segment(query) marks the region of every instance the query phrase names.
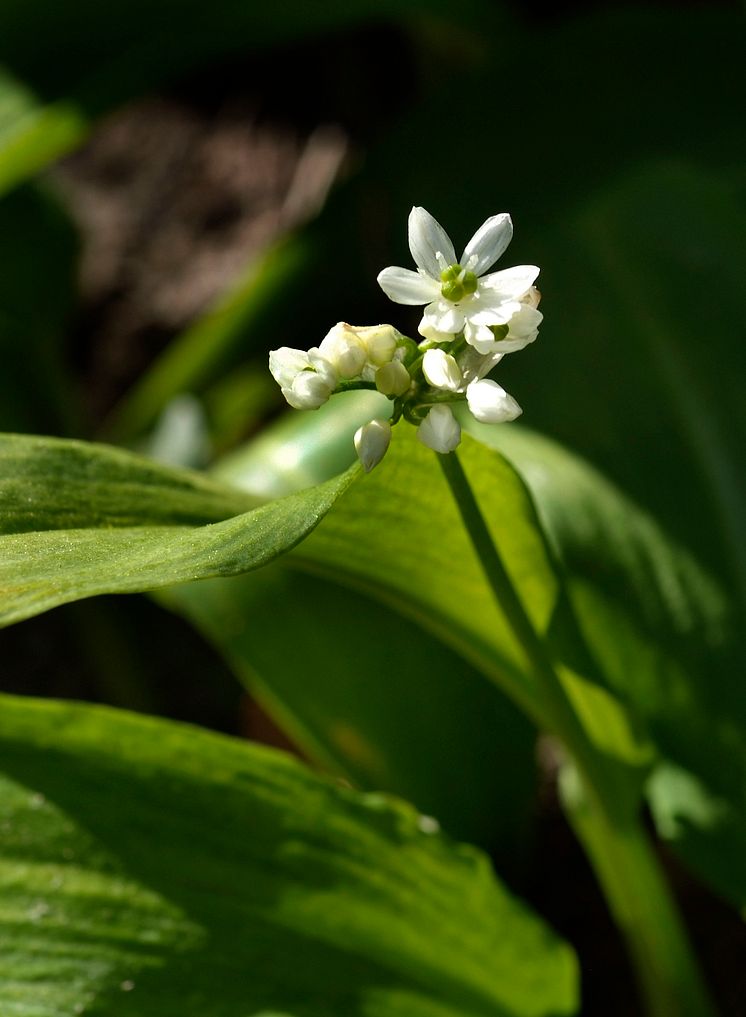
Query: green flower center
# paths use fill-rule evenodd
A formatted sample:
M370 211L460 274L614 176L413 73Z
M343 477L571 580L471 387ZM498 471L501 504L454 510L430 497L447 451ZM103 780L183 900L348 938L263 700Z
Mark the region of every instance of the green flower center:
M443 270L440 276L442 284L441 289L442 296L449 301L456 303L465 297L474 294L478 287L478 279L474 273L465 269L460 264L454 264Z

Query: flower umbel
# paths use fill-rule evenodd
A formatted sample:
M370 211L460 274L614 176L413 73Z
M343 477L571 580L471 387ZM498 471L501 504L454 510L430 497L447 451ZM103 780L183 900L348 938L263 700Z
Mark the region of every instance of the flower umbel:
M453 451L461 441L461 425L452 408L460 403L464 412L483 423L500 423L513 420L522 413L520 406L498 383L487 377L507 353L519 350L536 340L543 315L538 310L540 295L534 284L540 269L529 265L485 274L509 245L513 229L508 213L491 216L476 232L457 261L452 243L439 223L423 208L414 207L409 216L409 246L418 271L395 267L384 269L377 278L382 288L397 304L427 304L418 330L423 338L418 344L389 325L353 326L339 321L316 347L305 351L284 347L270 352L270 370L291 407L317 410L333 393L356 389L376 389L392 401L391 420L374 419L357 430L353 443L366 473L380 462L390 445L391 425L403 418L418 427L419 441L442 455Z

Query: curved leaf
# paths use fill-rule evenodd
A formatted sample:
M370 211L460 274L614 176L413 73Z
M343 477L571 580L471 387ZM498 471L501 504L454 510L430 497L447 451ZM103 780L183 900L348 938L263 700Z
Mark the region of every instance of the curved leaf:
M0 435L0 533L7 534L29 531L155 525L197 524L218 521L256 507L257 499L217 484L195 472L169 467L113 447L80 441L17 435Z
M570 951L495 882L484 856L444 839L408 805L376 796L360 796L318 778L286 756L186 727L92 707L4 698L0 715L0 767L4 774L0 806L0 1009L25 1017L54 1017L61 1012L146 1017L177 1011L185 1017L239 1017L272 1011L299 1017L547 1017L576 1011L575 965Z
M0 624L12 623L63 603L102 593L138 592L193 579L241 573L262 566L284 552L309 533L358 474L357 467L323 485L215 523L200 526L172 525L188 518L220 518L255 500L223 489L194 474L165 467L116 450L74 442L9 437L5 446L18 476L6 481L6 511L0 514L10 530L33 523L38 527L75 523L74 528L13 532L0 536L0 588L3 594Z

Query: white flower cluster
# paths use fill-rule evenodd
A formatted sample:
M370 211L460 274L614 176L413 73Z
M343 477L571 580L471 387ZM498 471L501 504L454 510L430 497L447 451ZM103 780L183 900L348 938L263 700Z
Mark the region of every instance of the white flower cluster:
M404 337L390 325L355 327L341 321L331 329L319 346L305 351L284 347L270 352L269 367L288 403L296 409L317 409L337 390L363 386L353 384L356 380L366 383L365 387L376 387L387 396L400 396L411 386L411 378L402 363Z
M506 212L489 218L472 237L458 262L452 243L440 224L424 208L414 207L409 216L409 246L418 271L395 267L385 268L378 276L379 285L395 303L427 305L418 329L423 338L419 346L389 325L354 327L344 323L335 324L318 348L302 351L286 347L270 352L270 370L291 407L315 410L334 392L354 388L376 388L395 403L391 421L373 420L355 433L354 446L366 471L370 471L384 456L391 438L391 425L403 417L418 426L418 437L428 447L440 453L451 453L461 441L461 428L451 409L451 403L465 401L472 416L480 422L499 423L513 420L522 412L516 401L498 384L486 377L507 353L522 349L536 339L543 315L538 311L539 293L534 284L540 270L534 266L522 266L485 274L506 249L512 237L512 221Z

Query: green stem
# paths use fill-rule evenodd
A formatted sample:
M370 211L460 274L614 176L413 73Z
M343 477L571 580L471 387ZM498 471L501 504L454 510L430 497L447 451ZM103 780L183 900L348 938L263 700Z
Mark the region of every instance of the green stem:
M620 791L614 766L592 743L569 699L551 659L520 598L494 542L456 453L437 455L440 464L491 589L526 656L542 700L530 708L533 719L551 731L562 742L572 758L578 777L572 794L565 779L565 799L575 829L588 854L613 916L625 939L649 1017L713 1017L715 1012L668 886L636 809L629 807ZM517 697L525 710L525 697Z

